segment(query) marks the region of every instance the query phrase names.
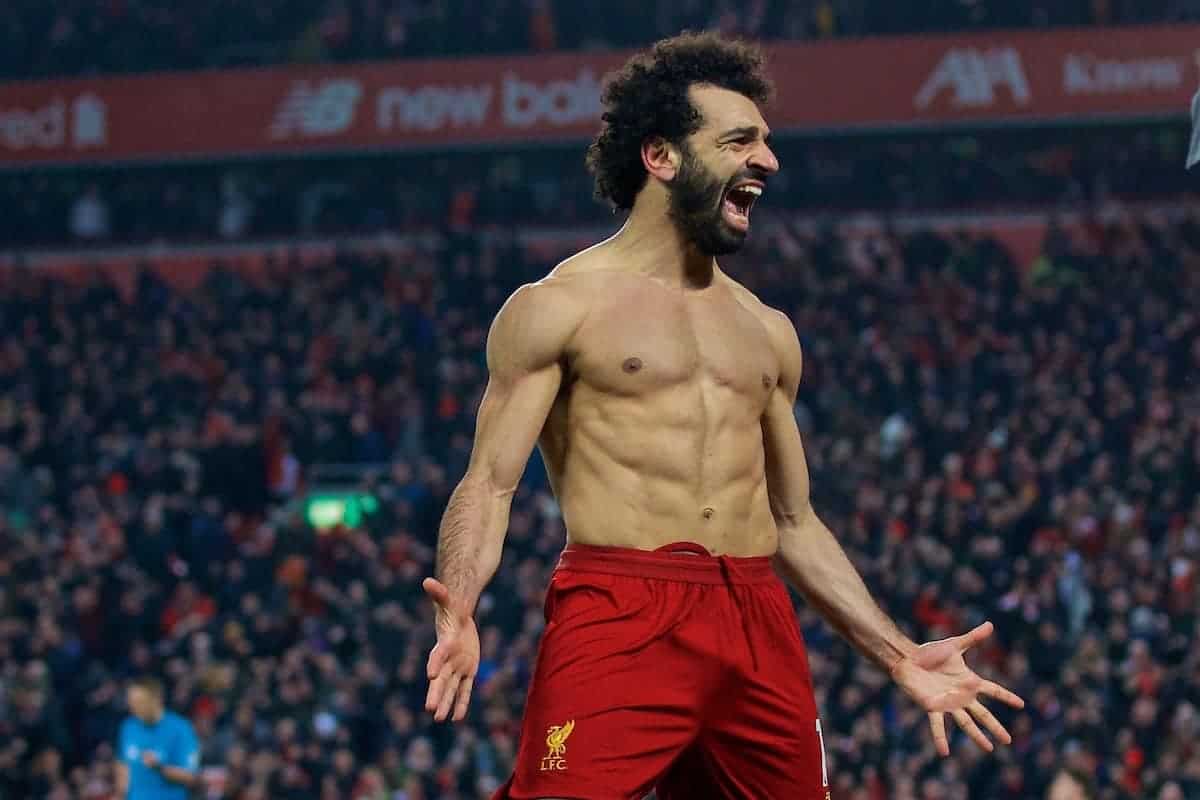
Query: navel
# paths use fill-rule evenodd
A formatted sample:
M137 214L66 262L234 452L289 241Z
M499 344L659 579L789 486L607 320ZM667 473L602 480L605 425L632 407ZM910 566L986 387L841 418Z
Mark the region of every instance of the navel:
M764 373L761 378L763 387L767 389L771 388L773 382L770 376Z
M706 520L711 518L715 515L715 511L712 507L707 507L702 510L702 515Z
M638 357L632 357L625 360L622 365L622 369L627 373L635 373L642 369L643 363Z

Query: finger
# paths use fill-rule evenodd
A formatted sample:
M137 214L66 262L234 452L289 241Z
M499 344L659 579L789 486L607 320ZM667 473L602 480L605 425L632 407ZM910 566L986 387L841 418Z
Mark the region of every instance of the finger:
M967 707L973 716L998 740L1007 746L1012 743L1012 737L1004 726L982 703L975 701Z
M981 643L989 637L995 629L993 625L990 621L986 621L967 633L958 637L958 642L962 651L964 652Z
M949 691L938 697L929 707L942 712L950 712L961 707L970 702L975 698L975 692L961 687Z
M450 676L439 702L434 717L435 721L440 722L445 721L449 715L454 702L459 685L461 681L461 676L455 674Z
M425 710L430 713L434 713L440 704L449 675L447 674L439 674L431 680L425 703Z
M1024 700L1014 693L1003 687L991 681L984 681L982 682L977 691L992 697L1014 708L1024 708L1025 704Z
M458 690L458 698L454 708L453 719L456 722L461 721L466 717L467 713L473 685L473 677L467 677L461 683Z
M436 644L432 649L427 664L427 678L433 680L441 671L447 659L446 653L448 649L441 644Z
M944 757L949 756L949 748L945 726L944 714L941 712L931 712L929 716L932 733L936 749L939 754Z
M449 591L445 585L433 578L425 578L422 584L422 588L431 599L436 603L444 607L449 605Z
M980 747L987 752L992 752L995 746L980 729L970 715L964 710L960 708L952 712L954 718L959 727Z
M448 689L448 684L454 676L453 667L447 663L442 663L436 672L432 674L426 700L425 709L430 713L434 713L441 703Z

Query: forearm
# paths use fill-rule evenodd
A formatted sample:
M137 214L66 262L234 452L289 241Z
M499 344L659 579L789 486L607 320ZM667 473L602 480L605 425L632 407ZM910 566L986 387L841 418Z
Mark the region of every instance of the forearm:
M780 546L775 558L776 568L784 579L804 595L807 601L848 641L882 668L890 672L895 663L915 651L917 647L877 605L861 577L832 533L811 509L792 526L780 526Z
M116 768L115 785L115 792L117 800L125 800L128 794L129 774L128 768L123 764L118 764Z
M456 488L450 499L440 527L437 550L436 578L446 586L455 605L450 611L457 616L472 616L481 593L499 566L504 538L507 528L512 492L497 489L488 478L468 475Z
M195 773L181 767L169 766L161 766L159 771L163 778L169 782L186 787L190 787L194 784L196 776Z

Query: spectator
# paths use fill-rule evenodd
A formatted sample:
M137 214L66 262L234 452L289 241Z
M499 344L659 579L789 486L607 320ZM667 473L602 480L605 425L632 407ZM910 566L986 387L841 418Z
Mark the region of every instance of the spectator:
M1072 770L1060 770L1051 783L1046 800L1093 800L1095 794L1089 787L1089 782L1086 777Z
M246 194L240 183L232 174L227 173L221 177L220 188L220 199L221 203L217 225L217 234L222 239L230 240L243 238L249 230L254 210L252 201Z
M108 206L100 194L98 186L88 185L72 206L69 227L71 235L77 240L90 241L107 238L110 232Z
M511 768L547 576L564 541L564 523L535 457L515 498L503 563L480 608L479 700L463 727L435 727L421 710L431 626L418 582L432 567L437 523L470 442L471 421L486 380L480 354L489 321L510 289L546 271L553 254L466 231L429 235L415 249L385 254L343 250L308 268L285 256L250 274L217 267L186 292L143 272L125 295L101 273L72 284L36 271L10 270L0 308L0 660L0 791L14 797L62 796L69 800L112 793L122 685L136 674L161 675L172 708L192 720L205 755L204 785L235 800L402 792L427 798L482 798ZM1043 247L1074 279L1038 284L988 237L891 226L803 228L781 214L730 271L795 320L807 357L797 414L821 497L815 499L884 605L921 639L989 617L997 624L996 646L978 654L980 669L1031 699L1027 713L1007 720L1016 740L1004 763L976 759L965 746L942 762L917 732L924 719L801 605L798 617L809 645L836 797L1045 798L1064 765L1092 782L1099 798L1154 800L1200 793L1200 580L1200 430L1195 413L1200 365L1200 222L1193 215L1120 215L1059 228ZM362 459L353 485L378 503L359 528L310 529L299 502L320 479L318 465Z
M398 168L395 154L306 161L302 171L293 162L265 161L238 165L181 165L14 176L0 186L0 201L10 213L0 216L0 246L211 241L356 234L535 224L607 224L612 214L592 197L592 183L574 146L505 153L462 153L452 159L403 156ZM1179 168L1187 156L1189 130L1181 121L1151 127L982 132L918 138L874 137L781 140L775 149L787 169L771 184L769 207L822 213L864 209L1000 211L1074 203L1144 202L1183 197L1194 191L1194 176ZM83 234L71 218L83 216ZM81 173L88 188L80 194Z
M484 7L466 0L426 3L419 0L288 0L262 0L250 5L227 3L195 8L161 0L133 0L101 7L88 2L58 7L51 13L37 0L10 0L0 11L0 77L19 78L314 61L516 53L554 49L639 47L685 28L715 27L761 38L801 38L946 31L968 29L1158 23L1200 19L1200 5L1194 0L1151 2L1012 0L931 0L911 7L878 0L754 0L737 4L724 0L688 0L666 4L588 0L507 0Z
M185 800L195 782L199 763L198 745L191 725L185 718L165 709L162 683L153 678L141 678L131 683L126 693L131 716L122 724L118 746L119 759L117 767L117 797L132 800Z

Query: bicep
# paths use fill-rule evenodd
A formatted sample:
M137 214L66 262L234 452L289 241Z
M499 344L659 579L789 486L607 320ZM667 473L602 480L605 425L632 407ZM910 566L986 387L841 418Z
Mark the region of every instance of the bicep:
M508 491L515 489L544 425L561 383L561 367L555 365L518 376L493 377L486 388L480 405L469 472L484 473L499 490Z
M794 411L802 370L802 355L799 341L791 321L783 314L776 312L770 316L772 338L778 354L780 366L779 380L770 398L762 419L766 479L772 513L780 527L793 526L803 521L810 508L809 474L803 446Z
M488 382L479 409L469 474L484 475L501 491L514 491L560 388L563 376L562 361L566 346L577 324L570 297L559 291L536 285L521 288L511 297L497 316L489 333L487 348Z

